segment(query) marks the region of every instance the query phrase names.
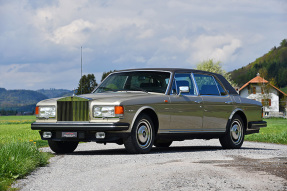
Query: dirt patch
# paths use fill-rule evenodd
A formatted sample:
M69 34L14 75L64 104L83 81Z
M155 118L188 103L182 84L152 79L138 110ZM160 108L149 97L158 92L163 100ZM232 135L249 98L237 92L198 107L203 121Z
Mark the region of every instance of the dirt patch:
M218 166L229 167L238 167L246 171L250 172L263 171L269 174L275 175L284 179L287 180L287 157L279 157L264 159L253 159L245 157L237 156L228 156L233 158L233 160L208 160L198 162L200 163L214 163L212 164L218 163Z

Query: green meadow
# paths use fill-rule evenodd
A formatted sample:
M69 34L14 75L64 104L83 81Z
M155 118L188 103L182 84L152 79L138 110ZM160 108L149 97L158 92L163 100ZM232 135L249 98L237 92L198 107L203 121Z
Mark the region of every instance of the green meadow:
M279 144L283 144L287 145L287 119L281 118L271 118L269 119L264 119L264 121L267 121L267 127L261 128L259 133L248 135L245 138L245 140L249 141L262 142Z

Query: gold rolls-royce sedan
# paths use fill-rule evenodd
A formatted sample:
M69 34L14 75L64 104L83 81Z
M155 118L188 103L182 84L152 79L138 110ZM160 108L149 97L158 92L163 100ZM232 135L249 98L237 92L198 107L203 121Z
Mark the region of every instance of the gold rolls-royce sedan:
M147 153L151 150L153 145L157 147L169 147L173 141L182 141L186 139L209 139L218 138L223 148L232 149L237 149L242 146L245 134L258 133L261 127L266 127L266 122L262 120L262 106L260 102L240 97L234 89L222 75L198 70L169 68L134 69L118 71L111 74L91 93L82 95L49 99L39 102L36 107L37 121L30 126L34 130L39 130L42 139L47 140L51 149L57 153L66 153L73 152L77 147L79 142L87 142L94 141L98 143L112 143L123 144L129 153Z

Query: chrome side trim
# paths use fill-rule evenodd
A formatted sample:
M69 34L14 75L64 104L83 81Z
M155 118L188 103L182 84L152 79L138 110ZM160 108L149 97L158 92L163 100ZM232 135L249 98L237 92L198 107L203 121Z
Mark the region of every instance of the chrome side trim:
M205 133L203 132L210 133L223 133L226 131L222 130L211 130L213 131L209 130L170 130L163 132L163 130L160 130L162 131L158 133Z

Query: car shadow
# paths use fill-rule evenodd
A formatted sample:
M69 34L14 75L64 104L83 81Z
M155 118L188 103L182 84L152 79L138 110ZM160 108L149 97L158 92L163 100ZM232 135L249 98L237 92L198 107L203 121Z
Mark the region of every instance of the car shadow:
M167 148L163 148L153 147L152 150L148 153L149 155L158 154L179 153L190 152L211 152L219 150L233 150L231 149L224 149L220 146L172 146ZM81 151L77 151L77 150L72 153L66 154L67 155L132 155L127 152L125 148L119 149L107 149L95 150ZM239 150L257 150L255 151L264 150L277 150L275 149L257 148L243 147ZM60 155L62 154L58 154L56 155Z

